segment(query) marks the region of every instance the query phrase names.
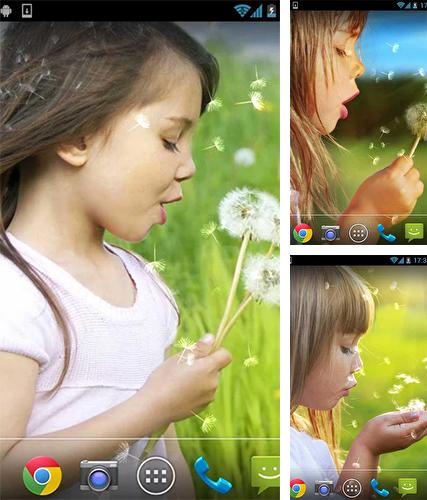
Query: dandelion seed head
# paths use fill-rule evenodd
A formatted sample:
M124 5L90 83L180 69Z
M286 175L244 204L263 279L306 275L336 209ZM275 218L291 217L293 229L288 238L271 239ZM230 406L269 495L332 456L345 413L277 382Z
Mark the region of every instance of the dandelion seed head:
M380 132L383 134L388 134L390 133L390 129L385 126L381 126L380 128Z
M418 378L402 373L397 375L396 374L396 378L401 380L406 384L411 384L415 383L416 384L420 384L420 380Z
M214 415L210 414L203 418L203 422L201 426L201 428L202 432L206 434L213 430L217 421L216 417Z
M248 292L252 294L256 300L260 300L268 304L277 305L280 303L280 261L279 257L266 257L262 255L255 255L248 258L243 271L243 277L245 288Z
M163 258L162 260L158 260L147 263L146 266L152 273L154 271L159 272L163 272L166 268L166 262Z
M191 338L187 337L180 337L182 338L178 339L174 346L180 349L191 349L194 345L195 344L193 340Z
M247 368L257 366L259 363L258 357L254 355L252 355L245 359L243 363L244 367Z
M130 446L128 442L124 442L120 443L118 452L115 456L115 460L120 463L125 463L127 460L129 456L130 450Z
M260 90L266 87L267 86L267 82L266 78L258 78L250 83L250 86L251 90Z
M216 111L222 108L223 106L222 99L221 99L217 97L213 99L208 103L206 108L208 112Z
M255 154L253 150L249 148L241 148L237 150L236 151L234 155L234 161L237 165L245 167L252 166L255 162L256 161Z
M412 133L417 136L421 136L422 140L427 140L427 103L419 103L409 107L406 112L405 117L408 125Z
M264 241L271 241L279 239L280 219L280 211L278 202L273 196L263 192L246 188L238 188L227 193L220 203L218 212L221 229L225 230L232 236L241 238L248 230L251 234L253 239Z
M265 104L264 102L263 95L259 92L251 92L249 95L252 104L255 109L261 111L265 108Z

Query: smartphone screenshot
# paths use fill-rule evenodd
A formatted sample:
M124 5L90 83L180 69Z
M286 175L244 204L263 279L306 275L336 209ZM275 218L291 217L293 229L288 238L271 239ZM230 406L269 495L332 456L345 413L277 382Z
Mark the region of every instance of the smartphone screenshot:
M308 1L290 1L290 45L290 98L291 244L344 245L426 245L425 227L427 210L427 199L424 188L427 159L427 62L424 48L427 44L427 8L425 2L366 1L362 2Z
M279 94L279 34L280 4L277 0L244 2L222 1L53 1L19 2L0 1L0 496L1 500L42 496L68 500L164 498L180 500L280 498L280 321Z
M290 497L313 499L321 497L350 498L394 498L425 499L427 494L427 422L426 399L427 338L425 327L427 316L427 259L425 255L366 256L341 255L337 256L293 256L290 268L290 358L291 425L290 442Z

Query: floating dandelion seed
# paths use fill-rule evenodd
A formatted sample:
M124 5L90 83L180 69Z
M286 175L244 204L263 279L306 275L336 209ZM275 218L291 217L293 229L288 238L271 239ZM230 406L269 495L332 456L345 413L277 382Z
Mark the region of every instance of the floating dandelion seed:
M248 358L245 359L243 363L244 367L248 368L251 367L257 366L259 363L258 357L254 355L252 355L249 346L248 349Z
M376 77L375 79L375 83L379 83L380 79L380 77Z
M239 188L229 192L221 201L218 209L219 215L220 227L228 232L231 236L242 238L247 231L251 232L251 237L256 240L271 241L278 243L280 231L280 207L276 198L270 194L247 188Z
M149 120L145 114L144 113L140 113L136 115L135 119L136 125L130 129L129 130L129 131L133 131L135 129L139 127L147 129L150 128L150 124Z
M354 462L353 464L352 462L352 467L355 468L359 469L361 467L359 463L358 462Z
M245 288L256 300L260 300L268 304L277 305L280 303L280 261L279 257L268 257L261 255L255 255L249 257L243 272L243 276Z
M215 222L211 221L203 226L201 230L200 230L202 237L207 238L211 236L216 242L219 246L219 243L215 235L215 231L217 230L218 226Z
M417 147L421 139L427 140L427 103L418 103L408 108L405 115L406 120L409 127L411 131L416 137L410 151L409 156L411 159L414 154Z
M397 375L396 378L401 380L406 384L410 384L414 383L416 384L420 384L420 380L418 378L405 374L402 373Z
M380 144L381 148L385 149L384 148L386 147L386 143L382 142Z
M175 343L175 347L181 349L192 349L195 344L193 340L191 338L187 337L182 337Z
M376 392L373 392L372 396L376 399L380 399L380 398L379 394L375 391Z
M369 155L369 156L372 160L372 165L375 166L379 163L380 159L380 157L376 156L377 157L373 157Z
M373 142L370 142L368 146L368 148L369 150L376 149L376 148Z
M387 43L388 46L392 48L391 49L393 53L397 53L398 49L399 51L400 45L399 43L395 43L393 44Z
M402 391L403 387L403 385L399 384L394 384L391 389L388 390L388 393L391 394L398 394Z
M400 304L396 302L394 304L394 309L396 310L400 310L406 307L404 304Z
M35 88L30 84L24 84L20 83L19 85L21 89L25 91L35 95L40 98L44 100L46 100L45 98L36 92L35 93Z
M261 89L266 87L267 83L267 81L265 78L261 78L259 77L257 67L255 67L255 80L251 82L250 86L251 90L261 90Z
M59 36L57 35L52 35L50 38L50 39L55 46L59 40Z
M128 460L130 451L130 446L128 442L122 442L119 446L119 450L117 454L115 456L115 460L120 463L124 463Z
M350 425L354 428L358 428L358 421L356 420L352 420Z
M261 111L265 108L265 104L264 102L263 95L259 92L250 92L249 95L250 100L241 102L235 103L236 105L251 104L252 104L255 109Z
M384 356L383 361L386 365L391 365L391 361L390 358L386 357L385 358Z
M208 103L206 108L208 112L216 111L222 108L223 106L222 99L221 99L217 97L213 99Z
M423 67L420 67L414 75L417 76L425 77L425 71Z
M390 133L390 129L385 126L381 126L380 129L381 134L380 136L380 140L384 134L388 134Z
M357 373L358 376L366 376L366 373L364 368L362 367Z
M216 417L212 414L209 414L205 417L204 418L200 416L193 412L191 413L202 422L201 429L203 433L209 433L214 428L215 424L217 421Z
M163 258L162 260L158 260L150 262L146 264L146 267L151 271L163 272L166 268L166 262Z
M394 76L394 71L390 71L388 72L382 72L383 75L387 76L388 81L389 80L392 80Z
M330 288L330 283L326 281L324 285L325 285L325 290L329 290Z
M393 281L390 285L389 289L393 291L398 290L398 285L397 281Z
M237 165L245 167L252 166L255 162L256 161L255 154L253 150L249 148L241 148L237 150L236 151L234 155L234 161Z
M375 287L372 287L370 291L373 296L377 296L379 292L379 289Z
M222 138L219 136L218 136L214 138L211 145L203 149L204 150L216 149L216 150L220 152L224 152L225 148L224 142Z
M397 152L397 156L400 157L404 155L405 153L405 149L401 149Z
M404 412L410 411L414 412L419 411L425 411L426 409L426 404L423 400L419 399L411 399L406 406L398 407L397 406L397 410Z

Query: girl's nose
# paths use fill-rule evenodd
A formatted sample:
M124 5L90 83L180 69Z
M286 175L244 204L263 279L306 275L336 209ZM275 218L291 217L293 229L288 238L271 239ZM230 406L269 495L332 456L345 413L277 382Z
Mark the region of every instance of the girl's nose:
M354 79L360 78L364 73L365 71L365 67L360 59L360 58L357 57L355 65L353 69L352 75L351 78Z
M358 351L354 359L352 367L352 373L354 373L360 371L363 367L363 362L359 354Z
M176 175L176 179L181 182L182 181L189 179L194 176L196 169L196 168L195 164L191 155L190 155L187 161L179 166Z

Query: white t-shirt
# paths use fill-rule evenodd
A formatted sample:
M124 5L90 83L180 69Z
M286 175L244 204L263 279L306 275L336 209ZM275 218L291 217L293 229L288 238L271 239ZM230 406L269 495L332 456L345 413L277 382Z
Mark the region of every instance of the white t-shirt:
M306 484L307 489L304 498L308 500L321 498L314 495L315 487L315 481L324 481L326 480L333 481L335 488L338 478L338 474L332 457L326 442L319 439L315 439L304 432L300 432L291 427L290 436L290 445L291 453L290 457L291 479L302 479Z
M40 365L33 408L28 423L26 436L30 437L52 432L75 425L103 412L130 398L142 387L153 370L163 362L166 348L175 340L179 316L159 286L177 306L170 291L157 274L148 267L142 259L105 243L105 247L121 259L136 288L136 300L130 308L114 306L94 294L58 265L12 235L7 233L10 240L22 256L43 274L65 310L72 325L71 352L70 367L57 393L51 398L45 397L59 379L63 364L63 336L45 299L32 283L10 260L0 255L0 350L16 353L35 359ZM127 470L136 486L136 479L132 469L136 469L138 462L131 459L127 464L119 469L119 475L124 478ZM130 455L140 456L147 440L141 439L131 446ZM164 442L160 439L154 453L166 456ZM138 499L143 492L138 488ZM123 436L129 435L123 427ZM114 491L110 497L117 498ZM69 498L80 498L80 494ZM90 460L91 456L80 458Z

